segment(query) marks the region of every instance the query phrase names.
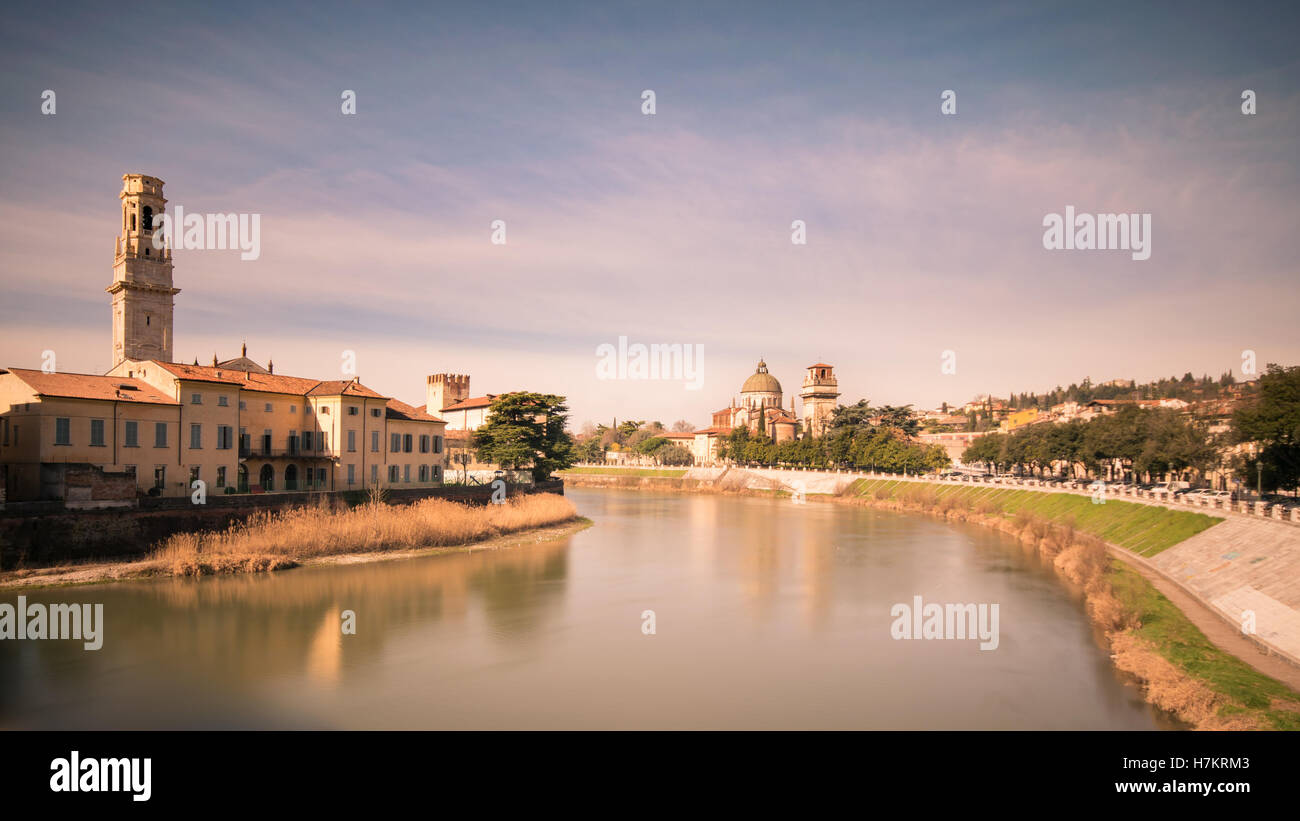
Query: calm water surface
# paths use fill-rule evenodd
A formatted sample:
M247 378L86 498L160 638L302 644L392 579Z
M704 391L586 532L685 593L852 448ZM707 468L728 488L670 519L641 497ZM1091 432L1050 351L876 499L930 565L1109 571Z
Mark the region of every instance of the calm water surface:
M29 601L104 603L104 649L88 653L77 641L0 641L0 728L992 728L1152 729L1172 726L1114 672L1076 597L1013 540L993 531L926 518L819 503L578 489L568 495L595 526L565 539L508 550L253 576L140 582L26 592ZM1000 604L1000 647L986 652L974 641L897 641L890 638L890 607L920 594L926 601ZM341 635L340 612L355 611L357 635ZM642 634L642 612L655 611L656 635Z

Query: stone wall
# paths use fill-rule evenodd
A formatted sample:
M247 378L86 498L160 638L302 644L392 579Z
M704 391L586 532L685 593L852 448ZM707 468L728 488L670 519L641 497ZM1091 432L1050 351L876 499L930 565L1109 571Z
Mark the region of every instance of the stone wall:
M99 559L137 557L149 551L155 543L175 533L222 529L244 521L258 511L275 511L311 505L340 510L368 501L365 492L349 491L345 492L246 494L209 497L206 505L195 505L187 498L148 498L140 500L140 508L70 510L57 503L11 504L0 513L0 570ZM441 498L465 504L482 505L489 503L492 487L454 487L388 490L384 498L388 504L407 504L427 498ZM563 494L563 482L554 480L534 485L509 485L508 495L545 492Z

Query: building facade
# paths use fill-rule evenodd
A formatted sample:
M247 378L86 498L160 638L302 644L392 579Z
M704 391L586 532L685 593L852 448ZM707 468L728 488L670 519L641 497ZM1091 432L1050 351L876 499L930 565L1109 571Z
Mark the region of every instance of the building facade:
M358 379L324 380L275 374L273 362L264 367L248 358L246 345L238 357L205 365L173 362L173 269L170 250L153 248L152 219L165 211L162 181L146 174L123 176L121 234L117 237L110 294L112 309L112 367L107 375L55 373L15 368L0 371L0 460L8 502L53 498L55 467L77 465L111 476L130 475L141 495L185 496L202 487L207 493L265 492L435 486L443 482L448 461L444 419L368 388ZM468 397L468 377L463 377L463 397L457 380L426 379L426 396L433 397L435 384L458 402Z

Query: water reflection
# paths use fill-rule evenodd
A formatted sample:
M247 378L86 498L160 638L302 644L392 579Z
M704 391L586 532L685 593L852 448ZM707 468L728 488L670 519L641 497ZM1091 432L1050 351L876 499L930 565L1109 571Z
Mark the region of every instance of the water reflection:
M105 649L88 653L72 642L0 641L0 727L594 727L1147 728L1166 725L1118 679L1094 639L1078 601L1014 541L988 531L870 510L765 499L575 490L570 497L597 525L568 538L505 550L368 564L300 569L279 574L133 583L29 592L31 601L102 601L105 606ZM894 642L888 635L889 607L916 594L934 601L1001 603L1002 633L998 652L982 652L968 642ZM641 633L641 612L655 609L658 633ZM342 635L344 610L356 613L356 635Z

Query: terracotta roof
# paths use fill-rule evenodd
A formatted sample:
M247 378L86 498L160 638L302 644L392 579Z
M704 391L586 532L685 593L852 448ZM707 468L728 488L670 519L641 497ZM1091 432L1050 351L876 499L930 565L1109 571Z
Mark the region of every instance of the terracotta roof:
M727 427L716 426L703 429L700 429L693 432L694 435L706 434L709 435L717 435L729 433L733 428Z
M490 406L497 395L488 394L488 396L469 398L460 402L442 408L442 411L467 410Z
M354 380L332 380L321 382L309 391L307 395L320 396L332 396L336 395L349 396L355 396L367 398L387 398Z
M816 363L806 367L810 368L830 368L834 366L824 363Z
M334 380L326 381L276 374L240 371L210 366L183 364L150 360L179 379L237 386L242 390L254 392L267 392L306 396L325 396L342 395L372 398L386 398L354 380Z
M691 432L663 432L655 435L665 438L674 439L693 439L694 435L695 435L693 431Z
M389 399L386 406L386 418L400 420L445 423L441 420L431 416L419 409L395 399Z
M127 401L145 404L178 405L177 401L140 379L69 373L45 373L39 370L9 368L9 372L26 384L37 394L42 396L117 401Z

